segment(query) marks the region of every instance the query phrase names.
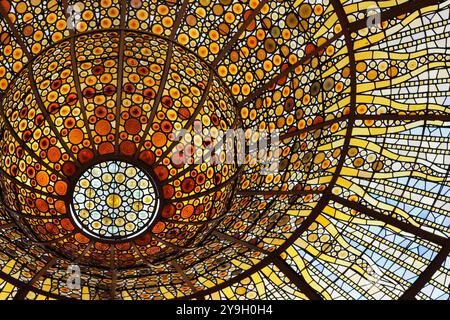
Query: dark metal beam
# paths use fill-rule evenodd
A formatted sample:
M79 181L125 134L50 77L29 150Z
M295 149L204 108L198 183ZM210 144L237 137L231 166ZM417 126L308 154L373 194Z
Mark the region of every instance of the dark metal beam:
M201 193L196 193L190 196L185 197L171 200L168 202L175 202L184 201L196 198L201 197L208 194L213 194L214 192L219 190L238 179L239 179L241 172L241 168L239 168L233 175L233 176L223 183L212 188L206 191L200 192Z
M296 63L291 65L286 69L278 74L267 83L261 87L256 89L252 94L248 96L239 104L239 108L249 103L259 96L263 93L280 79L286 76L305 61L315 56L333 42L344 34L349 34L356 31L367 28L367 18L361 19L350 23L346 23L346 29L341 32L337 33L325 43L318 47L312 52L304 56ZM427 6L444 2L444 0L431 0L417 1L413 0L406 4L404 3L381 12L381 17L380 21L384 22L402 14L409 13L416 11ZM347 18L346 13L342 9L340 20L345 15L346 20ZM333 5L336 11L337 6Z
M95 243L92 241L91 240L79 256L74 260L73 261L74 264L76 264L80 262L83 257L87 254L93 245Z
M259 195L265 196L278 195L276 196L283 195L302 195L300 196L311 194L323 194L325 190L326 189L322 190L271 190L242 190L237 192L238 195L244 196L248 196Z
M8 177L8 179L10 182L18 185L25 189L44 196L48 196L48 193L40 190L38 189L32 189L32 187L24 183L23 182L9 176L9 174L0 167L0 174L4 176L4 177ZM64 200L64 197L62 197L58 195L54 195L53 198L56 199L60 200Z
M20 289L23 288L29 292L31 291L37 294L43 295L53 299L66 300L73 300L63 296L62 296L33 287L7 274L2 271L0 271L0 279L2 279Z
M235 283L236 283L250 276L270 264L273 257L271 256L262 261L233 278L216 285L216 286L200 291L196 292L195 294L184 297L182 299L199 299L213 293L224 289Z
M31 55L28 48L22 40L22 38L19 32L4 11L3 7L0 6L0 15L2 15L5 21L10 28L11 31L18 42L19 45L26 55L28 60L31 61ZM59 176L60 178L65 179L60 173L52 168L46 163L32 150L29 147L26 143L22 143L23 148L25 149L30 156L43 166L49 170L53 173ZM4 111L3 105L1 105L0 110L0 116L4 119L5 125L9 132L19 144L22 141L18 136L16 132L8 120ZM30 86L34 89L32 81L30 79ZM38 102L38 97L36 97L36 101ZM17 73L19 76L20 72Z
M271 87L277 83L281 78L286 77L299 66L318 54L321 51L326 49L329 45L342 36L342 32L336 34L321 45L315 48L315 50L307 54L302 57L295 63L290 65L285 69L276 75L270 80L268 82L257 88L249 95L245 99L238 103L237 108L239 110L244 106L248 104L254 100L259 97Z
M14 300L24 300L29 292L31 287L33 287L33 284L37 282L47 271L50 268L55 264L57 260L56 258L52 258L39 272L35 274L33 278L29 281L27 287L24 287L20 288L14 297Z
M296 137L304 133L305 133L321 129L334 124L344 122L348 120L348 116L343 116L343 117L330 120L308 126L302 129L300 129L280 135L280 141Z
M45 246L54 243L56 243L63 240L73 236L75 233L76 232L71 232L61 237L47 241L37 242L33 243L36 245L40 245L40 246L44 245Z
M12 223L8 223L1 225L0 226L0 230L2 230L12 228L16 226L16 225L13 221Z
M150 115L145 129L141 137L142 137L141 141L138 146L136 150L136 158L139 156L140 152L139 152L144 144L146 136L147 136L151 128L154 119L157 113L158 107L161 101L164 91L166 83L170 70L171 63L173 51L173 43L169 41L168 46L163 74L161 78L160 83L157 94L156 94Z
M14 25L14 24L9 17L8 14L3 7L4 6L0 6L0 16L2 16L4 20L10 29L14 37L26 56L28 61L32 61L32 56L29 50L29 49L23 40L23 38L21 34Z
M117 272L115 264L115 248L113 244L112 244L110 248L110 269L111 275L110 294L110 298L111 300L115 300L116 295L117 281Z
M119 149L119 141L120 117L122 101L123 84L124 76L124 71L125 39L125 27L127 12L128 2L125 0L121 0L120 9L120 15L121 17L120 22L119 43L118 62L117 83L116 102L115 106L116 110L115 137L115 152L118 153Z
M185 13L189 4L189 0L184 0L181 6L176 15L176 19L172 27L171 33L170 35L170 39L175 39L176 35L176 34L181 23Z
M66 143L62 139L60 134L51 118L51 117L43 102L42 97L37 86L35 78L33 72L33 65L28 65L28 76L33 93L37 104L47 123L54 135L68 155L80 166L80 164L78 160L73 153L68 147Z
M136 254L138 254L138 255L144 264L150 266L150 267L154 267L154 265L146 259L139 249L136 245L135 242L131 242L132 247Z
M168 184L173 181L181 177L191 170L192 170L201 164L197 163L194 161L195 162L186 167L182 170L165 181L166 184ZM224 143L224 139L222 139L217 145L215 148L215 150L219 150L223 147Z
M328 202L331 198L331 191L330 193L331 188L329 188L328 190L327 188L324 198L325 200L319 202L319 204L316 208L315 213L312 217L317 217L317 215L319 215L321 210L326 206ZM411 1L413 3L419 6L418 3L419 3L423 4L419 7L422 7L426 5L424 3L432 2L436 2L439 3L443 1L420 1L422 2L416 1L417 2ZM353 25L348 23L348 20L347 22L347 26L349 31L354 30L352 29L358 27L358 25L355 25L355 27L353 27ZM187 1L184 1L183 6L184 6L184 10L179 10L184 13L186 9ZM346 136L346 140L347 140L347 136L352 132L349 128ZM342 168L342 164L338 167L337 172L339 172ZM359 119L355 116L352 116L352 121L356 119ZM308 222L314 220L316 218L312 219L308 218ZM341 159L345 159L345 154L343 153L344 154ZM436 257L432 264L437 260L438 257ZM343 148L344 150L349 148L347 144L346 148ZM180 17L179 19L178 26L181 21ZM338 174L334 174L336 175L332 178L334 179L335 176L336 178ZM337 1L333 1L336 6ZM404 4L400 6L408 6ZM274 258L279 260L279 257ZM399 220L393 219L397 222ZM442 253L440 252L438 256L441 258L439 255ZM403 13L403 11L402 11L398 13ZM334 181L331 185L334 184L335 180ZM296 234L300 234L297 231ZM341 10L341 15L343 10ZM178 18L177 16L177 20L178 22ZM155 105L156 109L157 105ZM430 264L429 269L431 265L431 264ZM182 16L182 14L179 15ZM151 123L147 124L150 125L150 124ZM420 227L419 230L421 230ZM448 250L447 253L448 255ZM425 280L420 280L423 281Z
M400 121L437 121L450 122L450 114L431 114L427 113L425 114L386 114L372 115L368 114L364 115L356 115L355 118L357 120L361 120L365 121L368 120L372 120L377 121L377 120Z
M278 257L274 257L273 262L274 264L295 286L311 300L323 300L323 298L312 288L310 286L301 275L294 270L286 261L277 256Z
M198 104L190 118L184 127L184 130L188 130L193 125L196 118L199 113L204 106L209 94L210 90L213 80L214 76L213 72L210 71L209 78L206 86L202 95L201 99ZM167 156L169 155L172 150L176 147L177 143L176 141L173 141L169 147L165 150L159 158L155 165L157 165Z
M84 102L84 98L82 93L80 79L78 69L78 63L76 49L75 51L76 45L76 30L71 30L70 28L69 32L71 36L70 39L71 61L72 65L73 77L78 99L81 111L86 129L91 145L94 150L95 155L97 155L97 149L95 144L93 140L92 132L89 125L89 119L88 119ZM68 0L63 0L62 5L63 11L67 19L68 17L67 12L68 6L69 8Z
M180 276L181 276L183 280L186 284L192 291L193 293L198 291L193 284L192 281L187 275L178 263L174 260L169 263L175 268L175 269Z

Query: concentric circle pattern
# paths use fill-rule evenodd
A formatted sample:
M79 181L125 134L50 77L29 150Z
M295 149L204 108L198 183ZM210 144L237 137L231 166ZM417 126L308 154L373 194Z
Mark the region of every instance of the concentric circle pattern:
M449 178L450 121L449 2L438 0L373 1L369 0L132 0L73 1L37 0L0 1L0 299L311 299L450 299ZM242 132L246 152L255 134L279 134L279 143L269 141L256 156L247 154L242 161L222 148L203 153L212 145L220 145L221 132ZM81 288L75 289L66 284L74 265L79 267ZM259 161L262 154L278 160L273 166Z
M76 184L73 193L72 216L81 229L90 235L102 239L123 240L141 234L148 228L158 212L160 200L152 179L139 169L128 163L117 161L107 161L94 165L84 172Z
M81 258L83 264L110 268L112 258L118 268L136 266L146 262L158 263L170 261L186 250L197 247L225 215L239 173L237 164L233 161L214 166L207 164L225 158L225 150L207 154L200 165L193 154L198 143L192 140L200 131L210 136L210 142L217 138L217 132L240 127L241 123L229 90L210 67L196 55L181 46L157 36L142 33L109 31L91 33L63 41L44 51L33 60L33 82L29 81L27 72L21 72L3 98L3 111L7 120L3 127L3 162L6 167L4 189L13 189L5 203L7 207L23 216L20 223L39 242L67 257L74 259L89 246L91 252ZM119 63L122 75L122 86L118 90ZM112 249L111 240L120 242L120 248ZM119 41L123 41L123 47L119 48Z

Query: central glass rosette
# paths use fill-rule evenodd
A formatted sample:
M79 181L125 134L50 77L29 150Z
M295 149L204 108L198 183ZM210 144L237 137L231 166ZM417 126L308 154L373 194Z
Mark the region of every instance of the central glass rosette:
M71 211L74 222L86 233L94 237L104 240L111 240L128 239L136 236L147 230L156 217L160 205L157 190L152 178L139 168L129 163L120 161L104 161L96 164L88 168L77 181L73 191L73 201Z
M39 54L33 61L32 70L37 90L31 90L28 70L17 75L2 102L5 121L0 124L0 147L2 151L0 181L6 207L20 216L21 228L52 250L81 264L109 269L113 260L115 268L134 268L148 262L157 265L165 264L194 248L200 248L221 224L226 228L234 224L228 214L242 174L241 165L232 159L228 163L225 148L208 152L209 146L220 146L219 133L243 127L231 90L211 67L196 54L174 42L150 34L111 30L78 35L70 40L65 40ZM259 181L243 186L249 189ZM76 60L72 55L73 45L76 52Z

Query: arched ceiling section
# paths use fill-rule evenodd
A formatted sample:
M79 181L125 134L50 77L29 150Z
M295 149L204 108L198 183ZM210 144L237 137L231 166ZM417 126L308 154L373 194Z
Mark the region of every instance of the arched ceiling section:
M0 2L0 134L0 189L0 299L303 299L449 299L450 276L450 201L449 180L450 149L449 0L388 0L379 2L359 0L197 0L113 0L95 1L16 0ZM171 132L176 129L194 130L199 123L210 132L219 129L255 129L280 132L278 173L265 174L261 165L246 158L244 164L175 164L172 155L177 151ZM67 288L68 271L72 265L80 266L81 290ZM380 26L367 28L368 12L376 4L380 7ZM101 206L114 213L114 219L99 219ZM73 29L68 25L74 4L79 12ZM150 185L157 198L141 195ZM129 195L137 193L146 201L140 202ZM97 190L96 183L114 188ZM129 206L125 213L118 209L122 204ZM87 198L99 199L92 207Z

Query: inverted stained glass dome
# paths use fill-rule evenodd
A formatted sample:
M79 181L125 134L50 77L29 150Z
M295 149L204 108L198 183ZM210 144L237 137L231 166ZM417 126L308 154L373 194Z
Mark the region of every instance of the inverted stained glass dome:
M428 0L199 0L104 0L100 1L0 0L0 299L154 300L171 299L275 299L279 300L450 299L450 26L450 1ZM277 136L252 153L256 137ZM230 131L235 145L244 155L226 148ZM277 162L258 162L263 155Z

